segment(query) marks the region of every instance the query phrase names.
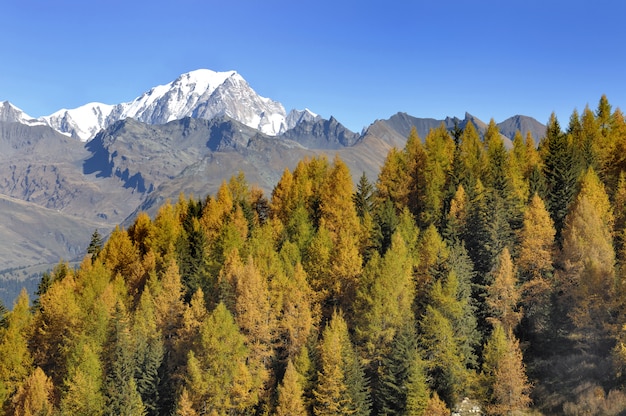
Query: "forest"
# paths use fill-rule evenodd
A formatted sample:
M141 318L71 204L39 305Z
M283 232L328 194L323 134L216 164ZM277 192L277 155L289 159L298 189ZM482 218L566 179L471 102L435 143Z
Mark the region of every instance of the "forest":
M141 213L128 229L116 228L106 241L94 230L86 257L76 269L63 262L44 275L33 297L23 291L11 308L0 305L0 415L429 415L449 415L465 405L478 406L484 415L621 415L626 410L626 119L602 95L596 110L574 111L564 129L553 113L538 146L530 135L516 134L511 146L506 146L493 119L482 137L472 124L449 132L442 125L421 139L413 129L404 148L390 150L375 182L363 175L356 181L340 157L302 159L292 172L287 168L269 196L248 182L241 173L224 182L216 194L199 198L187 194L163 205L154 219Z

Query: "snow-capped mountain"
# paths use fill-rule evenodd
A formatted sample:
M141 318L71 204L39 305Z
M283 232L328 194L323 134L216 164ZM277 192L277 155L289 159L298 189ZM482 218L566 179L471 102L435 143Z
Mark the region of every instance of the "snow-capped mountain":
M168 84L156 86L130 102L113 105L92 103L70 110L61 110L51 115L39 119L64 134L77 137L84 141L90 140L97 132L119 120L133 118L148 124L162 124L186 117L209 119L222 115L228 116L246 125L272 136L279 134L287 129L285 108L280 103L258 95L236 71L217 72L206 69L200 69L182 75Z
M35 119L27 114L23 111L9 102L5 101L0 104L0 122L15 122L27 125L41 125L45 124L42 121Z

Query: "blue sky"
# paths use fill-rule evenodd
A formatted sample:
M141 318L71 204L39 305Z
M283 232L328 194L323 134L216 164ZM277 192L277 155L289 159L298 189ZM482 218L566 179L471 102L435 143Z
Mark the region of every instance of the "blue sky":
M0 12L0 101L8 100L34 117L96 101L111 104L129 101L155 85L168 83L184 72L202 68L238 71L259 94L281 102L287 110L307 107L325 117L334 116L354 132L400 111L419 117L463 116L466 111L486 121L493 117L498 122L516 114L528 115L545 124L553 110L564 127L574 109L582 111L587 104L594 110L601 95L605 93L613 106L626 110L626 1L504 1L498 0L452 1L306 1L180 0L176 1L90 0L6 0Z

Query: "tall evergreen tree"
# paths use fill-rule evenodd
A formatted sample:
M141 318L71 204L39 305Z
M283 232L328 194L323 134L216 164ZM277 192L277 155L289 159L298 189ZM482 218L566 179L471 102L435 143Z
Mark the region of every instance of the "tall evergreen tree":
M137 388L135 376L136 372L135 349L131 336L129 319L125 308L122 303L118 302L111 323L109 337L104 354L105 358L104 368L105 378L104 390L105 392L107 413L129 416L144 415L146 411Z
M91 256L93 262L103 248L103 240L100 234L97 229L93 233L91 237L90 243L87 249L87 253Z
M396 333L389 354L383 357L379 372L379 380L373 394L373 410L375 414L400 415L422 415L429 398L429 391L425 371L425 366L418 350L417 337L413 320L408 320Z
M373 209L374 191L374 185L370 183L364 171L357 184L356 190L353 195L353 201L358 217L362 219L367 213L372 214Z
M555 225L556 235L557 241L561 242L561 234L570 205L576 194L576 186L578 178L578 171L573 151L568 142L567 137L562 131L559 123L553 112L550 118L546 131L546 136L540 146L545 149L544 166L543 172L546 179L547 189L546 204L553 220Z

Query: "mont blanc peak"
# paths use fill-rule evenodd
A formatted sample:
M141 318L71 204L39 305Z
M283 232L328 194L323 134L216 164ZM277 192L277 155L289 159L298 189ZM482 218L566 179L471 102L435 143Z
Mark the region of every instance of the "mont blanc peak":
M74 109L64 109L39 119L39 123L44 123L66 135L76 137L83 141L87 141L94 137L100 130L106 128L117 121L130 118L149 124L165 124L171 121L189 117L207 119L225 115L268 135L275 136L286 130L286 113L284 107L278 102L258 95L249 85L240 74L235 71L218 72L206 69L199 69L181 75L172 82L154 87L129 102L112 105L97 103L90 103Z
M197 106L210 97L213 92L230 77L236 74L236 71L216 72L206 69L202 69L183 74L168 84L154 87L131 102L117 105L113 115L117 119L133 118L149 124L164 124L170 121L191 116Z

